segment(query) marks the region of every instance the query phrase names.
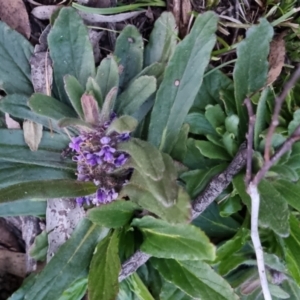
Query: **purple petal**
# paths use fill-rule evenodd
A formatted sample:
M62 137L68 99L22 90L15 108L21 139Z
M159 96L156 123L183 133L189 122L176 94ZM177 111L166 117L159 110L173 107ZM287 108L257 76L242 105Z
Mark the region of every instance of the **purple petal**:
M115 159L114 163L116 167L119 167L125 164L128 158L125 154L121 154Z
M128 141L130 138L130 133L129 132L127 133L123 133L118 136L119 141Z
M69 143L69 147L75 151L78 152L80 151L80 146L83 141L81 137L79 136L77 137L73 137L71 138L71 142Z
M100 141L103 145L107 144L112 140L110 138L105 136L106 137L102 137L100 140Z
M85 201L85 197L77 197L76 200L77 204L81 206L83 205Z

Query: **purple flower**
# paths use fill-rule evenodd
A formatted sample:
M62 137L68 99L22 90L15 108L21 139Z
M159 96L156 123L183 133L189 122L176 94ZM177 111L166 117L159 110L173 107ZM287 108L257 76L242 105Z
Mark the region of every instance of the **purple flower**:
M100 151L97 153L96 154L100 157L102 157L105 162L109 162L110 163L114 161L114 158L113 153L117 150L107 145L106 145L102 147L101 151Z
M111 189L99 188L96 193L95 203L93 204L105 204L110 202L118 198L118 193L116 193L114 189Z
M85 201L85 197L77 197L76 200L77 204L81 206L83 205Z
M130 139L130 133L123 133L118 136L119 141L126 141Z
M119 167L125 164L128 158L127 155L126 155L122 153L123 154L121 154L115 159L114 163L116 167Z
M108 137L105 136L101 138L100 141L103 145L107 144L112 140Z
M101 161L100 157L93 153L84 153L87 164L91 165L89 166L94 166L100 164L101 164L102 161Z
M72 150L73 148L73 151L79 152L80 150L80 146L83 141L81 137L79 136L77 137L72 137L71 139L71 143L70 141L69 146Z

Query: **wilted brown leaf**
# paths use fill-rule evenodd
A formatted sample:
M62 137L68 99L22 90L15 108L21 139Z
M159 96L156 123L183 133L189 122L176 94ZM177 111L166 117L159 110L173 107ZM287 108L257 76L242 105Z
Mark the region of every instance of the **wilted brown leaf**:
M11 1L4 0L0 0L0 17L1 21L5 22L6 24L20 33L29 39L31 32L31 31L28 14L25 6L23 1L21 0L9 0Z
M84 115L84 120L89 123L92 124L97 124L99 121L99 111L98 104L94 97L92 95L85 93L81 98L81 102Z
M5 121L8 129L19 129L21 128L19 123L12 119L8 113L5 113Z
M43 131L43 126L39 124L29 120L25 120L23 124L23 129L24 137L25 141L29 147L31 151L35 151L37 150L42 137Z
M282 68L284 64L286 50L285 52L285 44L284 37L285 33L283 33L279 35L270 43L269 62L269 71L268 75L267 84L268 85L272 84L278 77L280 75Z

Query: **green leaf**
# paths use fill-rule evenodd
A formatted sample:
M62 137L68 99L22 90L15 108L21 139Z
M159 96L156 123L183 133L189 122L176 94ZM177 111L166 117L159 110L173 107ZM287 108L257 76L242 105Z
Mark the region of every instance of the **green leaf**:
M65 75L73 75L83 87L85 87L88 77L94 76L95 72L94 59L92 46L89 39L87 29L83 22L82 18L78 14L74 8L62 8L60 11L48 36L48 42L51 58L53 62L54 76L55 81L61 101L69 103L69 101L64 88L64 81L63 79Z
M84 90L82 86L75 77L70 75L66 75L64 78L65 88L65 90L74 109L80 118L83 119L84 117L82 108L81 103L81 98L84 93Z
M86 219L83 219L77 226L70 239L63 244L51 260L40 273L38 279L31 288L25 295L25 299L48 300L58 299L67 288L80 276L82 272L88 268L95 246L99 240L107 235L108 230L94 225Z
M86 293L87 288L87 284L88 280L85 276L84 278L80 278L74 281L68 289L66 289L58 300L78 300L83 298Z
M43 125L45 127L50 128L55 131L58 132L62 133L63 132L61 128L60 129L54 121L51 125L49 118L45 117L41 115L38 115L31 110L28 105L28 97L23 95L14 94L12 95L7 96L0 100L0 110L9 114L14 117L22 119L27 119Z
M39 150L50 150L54 152L59 152L60 154L62 150L67 146L69 142L69 138L65 135L62 135L54 133L47 132L43 132L43 136L40 143L39 148ZM14 130L8 129L0 129L0 137L1 135L0 143L1 147L5 145L8 146L13 147L17 146L18 147L29 147L25 144L24 139L23 132L22 130L12 129ZM1 158L3 158L2 155Z
M18 93L27 95L31 95L33 92L33 87L31 81L31 69L29 61L33 53L33 48L29 41L16 31L11 28L6 24L4 22L0 22L0 55L1 59L0 72L0 89L2 89L8 94Z
M199 112L194 112L187 115L184 122L189 124L190 126L190 132L194 134L204 135L208 134L212 134L212 135L216 134L216 131L215 130L208 121L204 114Z
M36 114L44 116L50 118L54 120L59 120L65 117L75 118L77 116L74 110L67 105L49 96L43 94L35 93L30 98L28 102L28 105Z
M74 127L85 131L89 131L93 130L93 126L82 120L75 118L61 118L57 123L58 126L62 128L67 127Z
M87 214L87 218L97 225L103 226L109 228L116 228L121 227L125 225L130 221L133 216L135 210L142 209L138 205L130 201L118 200L89 210Z
M132 139L126 143L122 143L118 146L118 150L123 151L127 153L131 156L130 161L130 166L154 180L158 180L162 179L165 168L163 154L157 149L152 145L144 141L137 139Z
M225 200L220 203L220 214L222 217L226 217L231 215L241 210L243 207L241 203L240 198L239 196L233 196L235 197L231 197Z
M300 194L300 188L299 183L295 183L285 180L277 180L273 182L274 186L276 189L282 196L287 202L287 203L295 209L299 211L300 211L300 203L298 199L298 198Z
M24 164L17 163L5 162L1 160L0 171L0 188L2 188L15 184L22 182L34 181L39 180L64 179L75 179L75 175L74 171L55 168L49 167L44 167L36 165Z
M197 219L193 220L193 224L200 228L211 238L217 238L222 239L232 237L237 232L241 225L236 220L231 217L225 218L221 217L218 206L214 201Z
M255 150L258 150L260 139L260 135L262 131L266 129L266 123L267 103L267 99L270 93L270 89L269 88L265 88L262 92L260 97L256 111L256 116L254 128L254 146Z
M142 251L151 255L152 256L162 258L171 258L181 260L215 260L215 248L214 246L200 229L190 224L171 224L165 221L153 218L154 217L146 216L141 219L133 219L132 226L138 227L142 232L144 236L144 241L141 246Z
M225 122L225 126L227 131L235 136L239 135L238 134L238 131L239 119L237 115L233 114L233 115L226 117Z
M164 281L161 291L160 295L160 299L169 300L191 300L194 299L190 297L183 292L174 285L171 283L167 281Z
M176 203L172 206L167 207L158 200L145 186L133 183L128 184L124 186L121 192L121 196L129 195L130 200L136 203L143 208L152 212L161 218L171 223L186 223L191 217L191 212L190 199L188 195L181 186L179 187L178 192Z
M300 286L300 265L299 254L300 240L299 225L299 221L295 216L291 214L289 222L290 224L290 236L282 240L284 244L285 260L286 260L287 268L289 273L298 285Z
M101 108L103 104L103 99L104 101L101 90L99 86L93 77L89 77L86 85L86 93L93 95L93 96L97 102L98 103L98 107Z
M129 287L134 294L138 297L139 300L154 300L154 299L145 285L137 273L133 273L128 279Z
M129 84L125 91L118 96L115 105L115 111L120 115L125 115L123 114L131 115L138 110L141 105L156 91L156 81L155 77L151 76L141 76L133 81L133 82Z
M181 261L151 258L150 262L154 265L166 280L174 284L190 296L195 298L221 300L237 300L239 299L225 279L220 276L207 264L201 261Z
M213 177L225 170L227 166L227 164L222 164L206 169L194 170L188 171L183 173L180 177L185 183L185 185L186 189L191 196L192 199L199 195L204 189Z
M13 203L9 202L5 203L0 203L0 217L17 216L41 216L46 214L46 210L47 204L45 201L43 201L19 200L21 201L14 201Z
M119 235L119 231L114 231L114 233L108 236L101 241L99 243L96 247L91 263L90 268L88 282L89 299L94 300L109 300L114 299L118 293L118 277L121 266L119 257L118 253Z
M12 294L9 300L24 300L24 297L26 293L30 291L31 288L37 280L38 274L31 273L28 277L25 278L20 288Z
M170 154L173 159L178 161L181 162L183 161L186 155L187 151L187 142L189 131L190 126L186 123L184 123L179 134L178 140L176 142Z
M93 182L83 182L72 180L64 180L59 179L55 180L48 180L34 181L16 184L2 189L0 189L0 202L6 202L18 200L37 199L59 198L66 197L76 197L89 195L95 193L97 189Z
M211 125L212 127L216 129L216 128L224 125L226 117L224 112L220 105L218 103L217 105L211 106L211 105L207 107L205 113L205 117Z
M245 228L241 228L238 232L232 239L228 240L219 247L218 246L217 253L217 258L214 262L219 262L223 260L230 260L233 254L237 253L245 244L249 239L250 237L250 232L249 230Z
M46 231L42 231L38 236L37 235L33 244L30 249L30 251L29 253L32 258L38 261L42 261L46 260L48 247L48 234Z
M150 203L153 201L161 203L165 207L170 207L175 205L178 194L178 186L173 176L172 178L168 172L169 170L172 175L176 173L175 168L171 161L163 174L166 175L159 180L154 180L135 170L132 176L129 184L125 187L123 191L123 195L127 194L137 201L138 194L145 192L145 197L149 197L153 200L151 202L149 198ZM139 200L138 204L143 201ZM137 191L133 191L134 187ZM170 170L170 164L171 166L172 170Z
M230 156L226 151L225 149L214 144L209 141L196 141L195 144L196 146L200 151L202 155L211 159L230 160Z
M296 110L293 114L293 120L289 123L288 128L288 134L291 135L300 124L300 109Z
M148 66L156 62L161 62L166 64L172 55L175 49L177 42L177 38L178 30L174 16L171 12L163 12L160 16L156 21L153 29L150 35L149 41L145 49L144 60L144 65Z
M265 19L260 19L260 24L252 27L247 31L245 39L237 46L237 61L235 64L233 75L235 90L235 96L236 106L240 122L240 128L239 135L240 139L244 139L245 134L247 130L248 118L246 107L243 104L245 98L256 92L266 84L269 66L268 59L270 42L273 36L273 28L269 22Z
M146 67L137 75L132 79L130 83L131 83L136 79L143 76L151 76L156 78L157 86L159 87L163 79L164 73L166 66L162 63L154 63Z
M118 133L126 133L134 131L137 126L137 120L131 117L126 115L123 115L118 118L114 119L108 128L106 132L108 134L114 131Z
M98 68L97 69L97 73L95 79L99 86L100 87L103 98L104 100L105 98L112 88L120 86L119 85L119 79L118 66L113 56L108 56L102 60Z
M132 78L134 78L137 74L141 72L143 64L143 52L144 46L142 37L137 28L131 25L127 25L122 31L118 38L117 38L114 55L119 59L119 68L121 68L120 78L119 85L122 91L125 88Z
M192 107L192 111L204 111L207 105L219 104L223 106L225 103L225 109L231 113L235 113L235 105L228 101L227 102L223 101L221 96L226 90L226 93L233 91L233 84L231 79L220 71L215 69L210 73L208 74L209 71L204 74L203 82L197 94Z
M168 153L172 150L187 114L191 107L202 82L204 72L210 59L210 54L216 40L214 33L217 27L218 17L212 12L208 12L198 16L193 26L190 34L176 47L175 51L168 64L163 80L157 93L156 99L151 116L148 139L153 145ZM200 63L195 64L196 61Z
M271 228L274 232L280 236L285 237L289 234L289 223L288 225L289 213L288 205L287 203L280 193L276 190L274 185L273 185L264 178L259 184L258 188L260 195L259 225L265 228ZM236 188L242 200L247 207L250 212L251 210L251 200L245 189L244 176L243 174L238 174L233 180L234 187Z

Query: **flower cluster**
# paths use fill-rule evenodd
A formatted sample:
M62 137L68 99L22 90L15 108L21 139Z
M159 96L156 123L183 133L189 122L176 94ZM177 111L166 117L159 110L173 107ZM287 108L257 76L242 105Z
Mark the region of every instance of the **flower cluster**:
M106 135L106 130L110 124L106 122L103 126L99 126L92 131L86 132L82 132L78 137L73 137L69 145L69 147L75 154L72 159L77 162L77 179L80 181L93 181L98 188L96 194L88 196L76 198L77 203L81 205L85 204L90 205L92 204L97 205L108 203L114 200L118 197L118 193L124 183L124 178L118 177L111 173L126 163L129 156L125 153L117 150L117 144L124 141L127 141L130 137L129 133L119 134L115 132ZM112 119L116 118L114 115Z

